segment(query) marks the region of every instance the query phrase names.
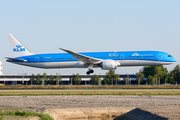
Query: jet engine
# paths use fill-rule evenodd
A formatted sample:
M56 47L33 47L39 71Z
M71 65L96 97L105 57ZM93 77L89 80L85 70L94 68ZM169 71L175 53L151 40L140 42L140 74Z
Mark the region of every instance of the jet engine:
M101 64L101 68L104 70L112 70L118 68L116 67L120 65L121 64L117 61L113 60L105 60L107 61L103 61Z

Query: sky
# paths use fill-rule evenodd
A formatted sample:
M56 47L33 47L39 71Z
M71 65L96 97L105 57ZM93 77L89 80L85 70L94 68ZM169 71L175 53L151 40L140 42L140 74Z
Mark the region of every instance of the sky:
M133 50L154 50L166 52L172 55L177 61L175 64L169 65L166 66L168 71L173 70L174 67L179 64L180 58L180 6L180 0L130 0L127 1L123 0L50 0L7 0L0 0L0 39L1 43L0 52L0 60L3 64L3 74L20 74L24 73L31 74L41 74L45 72L49 74L57 74L55 73L64 74L85 74L88 68L48 69L44 69L21 66L6 62L5 57L15 57L5 34L7 33L11 33L33 53L57 53L64 52L59 49L59 47L77 52L98 51L110 51ZM116 69L116 73L123 74L136 74L142 67L119 67ZM108 70L102 70L99 68L94 68L95 74L105 74Z

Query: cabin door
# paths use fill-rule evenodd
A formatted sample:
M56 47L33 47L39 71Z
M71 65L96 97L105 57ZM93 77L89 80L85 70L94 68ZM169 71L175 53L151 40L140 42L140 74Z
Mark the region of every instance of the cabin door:
M163 58L163 54L161 52L159 55L159 60L162 60Z
M36 57L35 60L35 62L39 62L39 57Z
M125 58L124 54L121 54L121 60L124 60Z

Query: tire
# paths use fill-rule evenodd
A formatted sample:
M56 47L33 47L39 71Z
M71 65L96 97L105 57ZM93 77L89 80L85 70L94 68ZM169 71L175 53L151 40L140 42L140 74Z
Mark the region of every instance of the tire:
M93 73L94 71L95 70L90 70L90 73Z
M91 73L88 71L85 73L88 75Z

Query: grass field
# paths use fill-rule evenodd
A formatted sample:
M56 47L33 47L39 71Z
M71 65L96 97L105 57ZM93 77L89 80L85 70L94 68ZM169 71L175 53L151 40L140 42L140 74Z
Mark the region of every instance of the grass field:
M173 85L165 85L167 86L163 85L100 85L102 86L96 85L3 85L5 86L0 86L0 89L108 89L106 88L113 89L180 89L180 84L179 86Z
M33 96L50 95L172 95L172 96L176 95L180 95L180 89L57 89L45 89L41 90L37 89L25 90L20 89L22 90L0 90L0 96Z

